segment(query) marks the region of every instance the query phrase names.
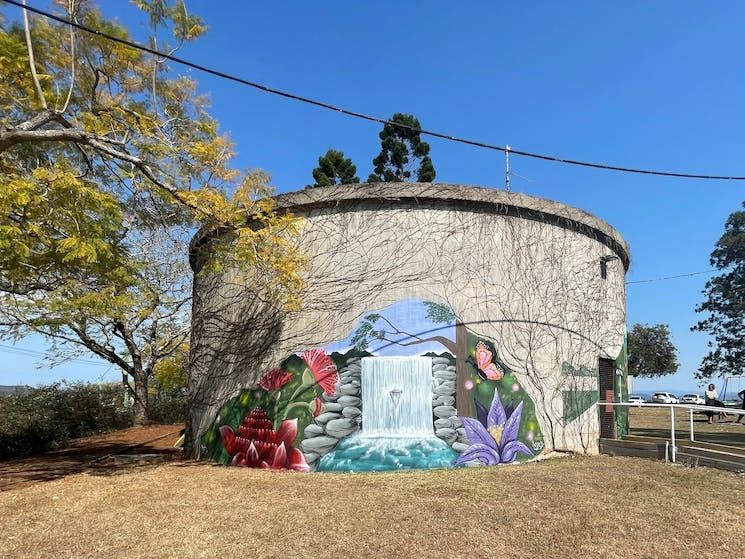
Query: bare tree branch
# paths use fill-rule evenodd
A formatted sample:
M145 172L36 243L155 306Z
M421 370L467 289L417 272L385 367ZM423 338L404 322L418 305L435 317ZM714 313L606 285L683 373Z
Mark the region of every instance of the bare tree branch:
M70 72L70 84L65 102L60 110L61 113L64 113L69 105L72 97L75 81L75 26L69 26L71 67ZM76 7L75 0L68 0L68 14L71 21L76 21Z
M29 60L30 69L33 82L41 105L43 109L47 109L47 104L37 73L35 66L35 61L33 48L31 40L30 27L28 13L25 8L26 0L22 0L24 5L23 12L24 30Z

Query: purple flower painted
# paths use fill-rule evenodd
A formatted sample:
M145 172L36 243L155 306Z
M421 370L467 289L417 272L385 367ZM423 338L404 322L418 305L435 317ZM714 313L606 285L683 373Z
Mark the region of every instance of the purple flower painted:
M477 460L486 465L493 465L513 462L519 452L528 456L534 456L533 452L523 443L517 440L523 406L523 401L513 408L511 404L506 410L502 405L498 389L496 387L489 412L476 401L478 420L468 417L460 417L471 445L456 459L456 465L460 465Z

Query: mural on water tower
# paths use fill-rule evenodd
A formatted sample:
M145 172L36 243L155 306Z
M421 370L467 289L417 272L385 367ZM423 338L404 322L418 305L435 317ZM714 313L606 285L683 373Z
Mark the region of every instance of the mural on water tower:
M222 463L239 466L302 471L379 471L418 468L441 468L465 465L492 465L530 458L543 450L543 441L533 402L499 357L498 343L473 334L446 305L420 300L405 300L364 316L346 339L335 342L324 349L313 348L288 357L279 366L263 375L255 387L246 389L223 405L212 427L202 439L204 454Z

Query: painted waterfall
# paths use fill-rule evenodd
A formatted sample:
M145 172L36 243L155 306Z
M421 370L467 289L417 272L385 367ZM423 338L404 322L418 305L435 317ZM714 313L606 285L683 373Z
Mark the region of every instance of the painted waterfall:
M416 356L393 356L389 357L366 357L362 359L362 430L340 441L334 451L324 456L318 467L319 471L378 471L420 468L438 468L451 467L457 454L444 441L434 436L432 408L432 362L430 357Z
M425 438L434 436L432 409L432 358L416 356L408 357L394 356L392 357L366 357L362 359L362 437L367 438Z

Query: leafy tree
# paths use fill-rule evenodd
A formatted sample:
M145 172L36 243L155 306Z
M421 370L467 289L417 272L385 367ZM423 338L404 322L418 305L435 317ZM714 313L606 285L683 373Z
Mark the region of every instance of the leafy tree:
M652 326L639 324L635 324L632 329L627 335L628 363L628 371L630 375L642 377L654 377L675 373L679 367L676 348L670 339L670 333L668 325L660 324Z
M154 367L154 378L159 389L169 392L186 388L188 377L187 369L188 357L188 345L184 344L180 348L172 353L168 358L158 361Z
M381 153L373 160L374 172L368 177L368 182L406 182L411 178L413 170L417 167L416 182L431 182L435 179L436 173L429 155L430 145L420 139L420 123L415 116L396 112L389 120L402 126L386 123L379 135L381 142Z
M326 154L318 158L318 167L313 170L312 174L315 181L310 187L320 187L333 185L350 184L359 183L359 179L356 175L356 168L351 159L344 157L344 153L340 151L329 149Z
M699 379L708 379L718 375L735 375L745 373L745 211L740 210L731 214L726 222L724 233L717 242L714 250L711 254L710 263L723 273L708 280L704 291L705 301L695 308L696 312L708 313L708 317L697 323L691 330L708 333L714 339L709 342L710 352L703 358L700 370L694 376Z
M188 338L191 295L186 243L198 226L217 228L226 232L205 274L227 265L258 269L266 294L289 306L297 305L300 258L287 238L296 226L292 217L274 211L266 174L254 171L242 175L230 166L234 148L207 111L207 101L190 78L174 76L162 59L46 19L24 17L23 25L0 21L0 174L0 337L16 340L37 333L50 341L49 360L54 364L88 351L122 369L134 381L134 413L137 424L147 420L148 382L159 363L178 353ZM188 13L182 0L138 0L134 3L150 16L150 43L169 53L206 31L200 19ZM68 18L122 39L130 39L126 28L105 18L86 0L65 0Z

